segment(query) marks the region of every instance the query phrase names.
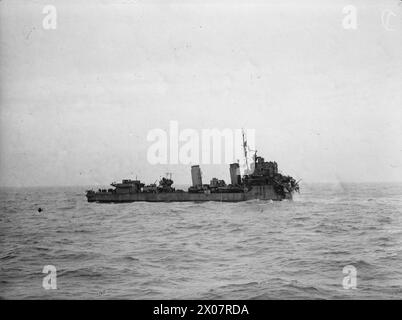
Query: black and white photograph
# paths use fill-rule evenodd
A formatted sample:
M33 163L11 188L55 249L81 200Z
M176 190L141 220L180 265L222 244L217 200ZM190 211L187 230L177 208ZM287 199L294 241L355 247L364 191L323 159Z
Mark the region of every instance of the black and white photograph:
M127 0L0 0L0 300L151 300L148 317L189 318L193 315L253 315L250 300L400 300L402 296L402 0ZM177 304L182 300L199 301L193 305Z

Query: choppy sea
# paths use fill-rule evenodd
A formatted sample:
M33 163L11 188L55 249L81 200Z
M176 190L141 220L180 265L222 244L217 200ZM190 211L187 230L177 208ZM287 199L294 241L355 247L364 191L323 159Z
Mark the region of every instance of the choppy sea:
M374 299L402 299L402 184L302 184L300 194L292 201L273 202L267 201L251 201L239 203L144 203L108 204L87 203L84 194L86 187L0 189L0 297L4 299ZM42 285L46 274L41 272L46 264L56 267L57 290L45 290ZM356 288L344 288L344 266L353 266L356 271Z

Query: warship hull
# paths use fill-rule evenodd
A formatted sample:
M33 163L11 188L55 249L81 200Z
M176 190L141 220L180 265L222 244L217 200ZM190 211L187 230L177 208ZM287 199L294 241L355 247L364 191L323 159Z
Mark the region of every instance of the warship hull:
M256 199L263 200L269 200L278 201L286 199L291 200L292 198L292 192L287 192L283 194L276 192L273 186L269 185L262 186L253 186L252 189L245 192L202 193L182 192L169 192L153 193L147 192L125 193L103 192L95 192L86 194L89 202L110 203L137 202L204 202L208 201L225 202L238 202Z

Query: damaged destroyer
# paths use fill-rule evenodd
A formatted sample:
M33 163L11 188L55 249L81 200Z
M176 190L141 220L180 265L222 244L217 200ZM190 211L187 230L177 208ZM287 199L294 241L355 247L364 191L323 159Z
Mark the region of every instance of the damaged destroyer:
M126 179L119 183L111 183L112 189L87 190L86 194L88 202L114 203L143 201L152 202L196 202L205 201L236 202L256 199L265 200L281 200L286 199L291 200L295 191L299 193L299 182L292 177L278 172L278 166L276 162L266 161L254 151L253 162L249 168L247 162L247 143L245 140L243 144L247 167L243 175L240 174L240 167L239 163L234 163L230 164L230 184L226 184L224 180L213 178L209 184L203 184L201 172L199 165L195 165L191 167L192 186L186 191L172 187L173 181L169 175L161 179L158 185L154 184L146 185L139 180Z

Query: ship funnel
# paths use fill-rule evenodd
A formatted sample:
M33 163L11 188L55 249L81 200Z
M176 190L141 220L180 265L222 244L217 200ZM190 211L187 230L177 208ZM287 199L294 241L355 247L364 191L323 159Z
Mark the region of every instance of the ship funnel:
M234 163L230 164L230 172L231 184L234 185L240 185L241 183L241 181L240 168L238 163Z
M191 167L191 169L192 183L193 187L200 187L202 186L202 182L201 171L199 165L195 165Z

